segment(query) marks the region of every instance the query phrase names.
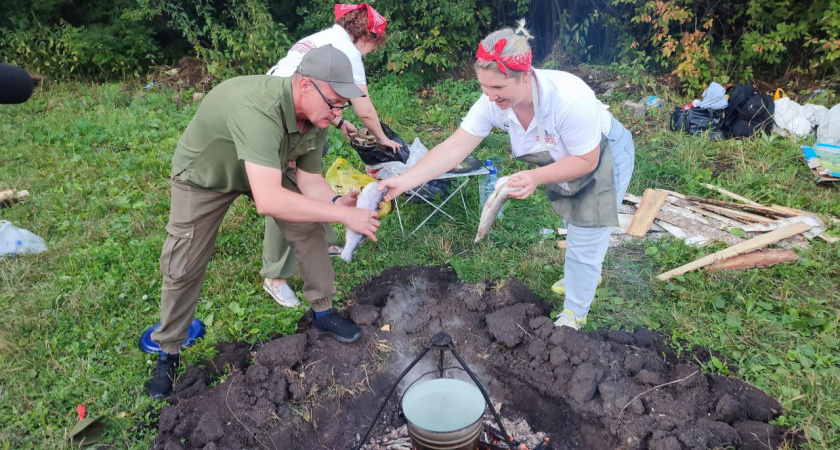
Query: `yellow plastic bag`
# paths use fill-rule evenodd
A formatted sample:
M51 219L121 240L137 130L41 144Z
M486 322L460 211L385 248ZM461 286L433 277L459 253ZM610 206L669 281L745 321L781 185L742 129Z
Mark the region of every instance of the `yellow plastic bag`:
M358 171L349 164L349 162L342 158L337 158L327 171L325 175L326 180L333 190L339 194L344 195L352 191L360 191L366 185L376 180L371 177ZM379 215L380 218L386 216L391 210L391 206L390 202L380 202Z

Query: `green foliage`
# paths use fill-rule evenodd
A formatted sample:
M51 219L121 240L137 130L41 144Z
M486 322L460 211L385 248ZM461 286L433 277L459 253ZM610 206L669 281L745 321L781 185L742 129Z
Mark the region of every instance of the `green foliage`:
M444 71L463 67L465 63L474 53L479 41L489 32L503 25L510 25L510 17L517 17L525 11L529 2L525 0L493 0L489 1L467 0L460 2L440 2L426 1L408 2L401 0L379 0L371 4L388 19L387 31L388 35L384 50L367 56L367 66L373 68L372 72L383 71L402 73L406 72L418 74L428 81ZM298 9L298 14L306 18L302 30L313 32L329 26L333 21L333 6L335 2L331 0L316 0ZM494 13L498 14L498 19L494 18Z
M669 71L679 79L684 88L698 92L710 81L752 82L756 76L778 76L788 70L823 77L837 75L838 65L831 63L840 56L840 0L820 0L813 2L801 2L793 0L742 0L715 4L685 0L610 0L613 7L633 7L632 13L616 11L636 26L625 31L634 39L632 45L625 48L625 52L637 46L654 58L660 67Z
M158 45L153 39L153 30L151 24L127 18L121 12L129 2L121 1L110 6L111 17L103 18L101 22L76 25L62 19L53 24L46 24L37 20L21 20L0 29L0 60L24 67L31 71L53 78L59 79L71 76L81 76L98 79L132 76L136 77L145 74L158 57Z
M132 17L150 19L164 17L168 27L182 34L192 47L196 55L206 63L208 72L217 78L222 79L238 75L263 73L279 59L282 49L287 49L292 42L285 24L276 21L270 14L266 0L231 0L226 6L222 4L223 9L219 8L213 0L192 0L185 2L154 2L150 0L137 0L138 8L132 12Z

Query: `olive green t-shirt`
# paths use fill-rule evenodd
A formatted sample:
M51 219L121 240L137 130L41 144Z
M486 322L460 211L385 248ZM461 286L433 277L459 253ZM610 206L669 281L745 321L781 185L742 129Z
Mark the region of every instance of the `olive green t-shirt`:
M212 89L201 103L195 115L180 138L173 157L171 174L187 184L223 192L250 192L250 187L245 168L244 161L259 165L284 170L290 162L294 162L298 168L307 172L320 174L323 169L322 150L328 131L313 126L305 134L301 134L296 122L290 78L256 75L238 77L227 80Z

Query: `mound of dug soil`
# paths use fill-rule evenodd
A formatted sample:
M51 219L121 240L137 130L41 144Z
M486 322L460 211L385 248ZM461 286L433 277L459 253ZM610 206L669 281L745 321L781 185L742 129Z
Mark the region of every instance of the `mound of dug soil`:
M301 332L270 341L252 353L246 345L228 344L208 367L212 372L226 366L233 368L223 382L209 388L207 370L192 366L177 382L170 403L162 409L155 448L167 449L349 449L357 446L397 376L413 360L432 335L442 331L452 335L459 353L483 382L504 417L523 417L535 429L549 434L558 449L699 449L725 447L749 449L777 448L790 438L783 428L766 423L782 412L781 405L767 394L736 379L702 373L695 360L709 357L709 349L679 354L666 346L666 337L646 330L584 332L555 328L548 317L549 306L514 278L493 285L460 282L452 271L438 268L406 267L392 269L354 290L347 314L363 328L363 338L352 344L343 344L309 329L308 318L301 319ZM372 434L383 434L405 424L399 413L399 398L392 398ZM429 354L406 378L398 392L436 368L437 360ZM447 375L467 379L462 371L449 369ZM459 366L449 354L445 365Z

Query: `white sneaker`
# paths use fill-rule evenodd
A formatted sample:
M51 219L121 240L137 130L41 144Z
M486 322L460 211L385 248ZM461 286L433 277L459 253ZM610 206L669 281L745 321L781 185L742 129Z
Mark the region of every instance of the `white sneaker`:
M289 285L285 282L277 286L272 285L269 278L264 279L263 288L276 302L282 306L292 307L296 307L300 305L300 302L296 295Z
M584 325L585 325L587 320L587 316L577 317L570 309L566 308L561 313L553 324L557 327L569 327L578 330Z

